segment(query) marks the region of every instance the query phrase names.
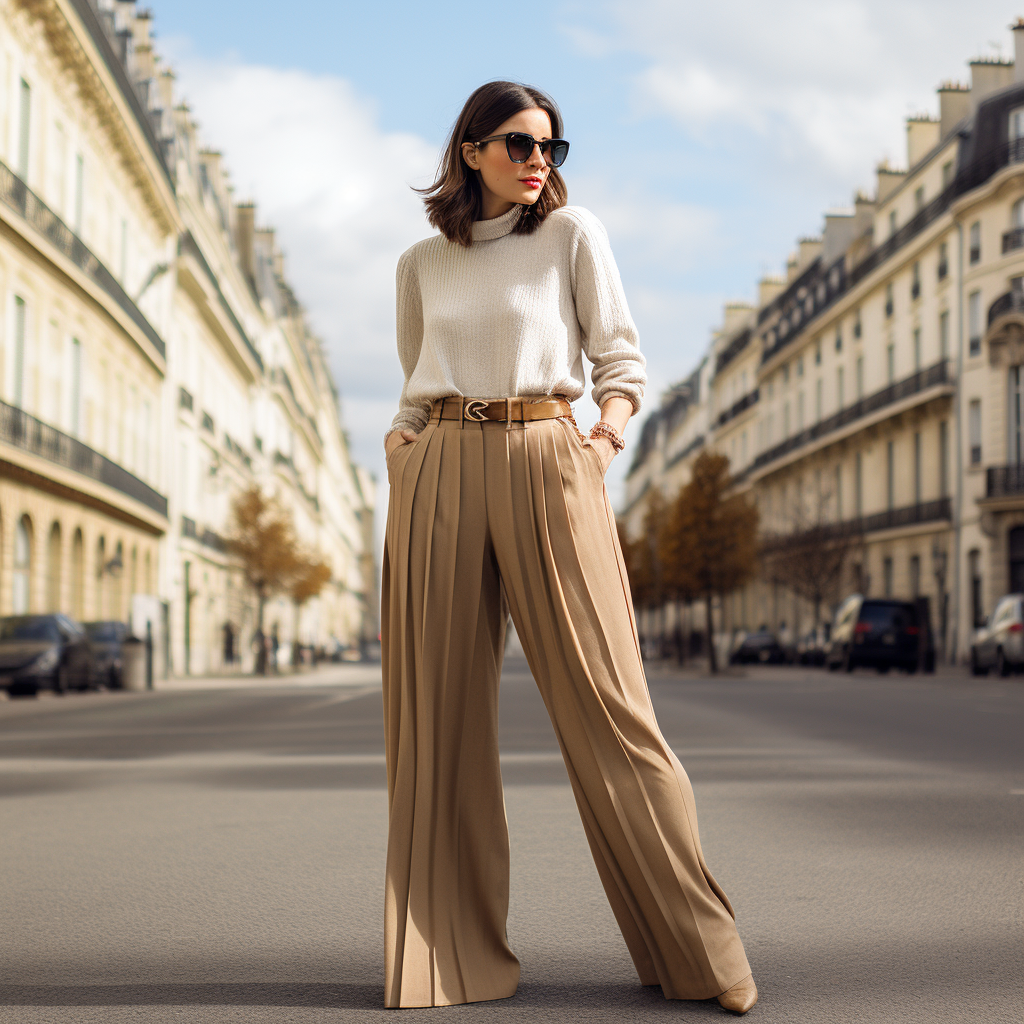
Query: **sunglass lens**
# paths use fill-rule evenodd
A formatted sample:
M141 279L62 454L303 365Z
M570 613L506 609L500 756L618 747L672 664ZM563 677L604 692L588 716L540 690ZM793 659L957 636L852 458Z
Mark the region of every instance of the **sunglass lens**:
M548 164L554 167L558 167L563 164L567 156L569 149L569 143L564 140L552 140L549 144L546 156Z
M529 159L535 144L533 137L527 134L517 133L510 133L507 137L507 151L510 158L513 162L522 163Z

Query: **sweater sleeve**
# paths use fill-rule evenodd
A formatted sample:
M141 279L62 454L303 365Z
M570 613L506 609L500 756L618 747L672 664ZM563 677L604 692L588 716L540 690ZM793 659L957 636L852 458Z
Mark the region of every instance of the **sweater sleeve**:
M410 402L407 395L409 382L418 362L422 345L423 331L422 300L413 255L408 251L399 259L396 275L396 326L398 354L404 373L404 382L401 393L398 411L385 437L394 430L407 428L419 432L425 427L428 417L427 411L423 406Z
M635 414L640 408L647 379L645 368L646 362L638 347L638 333L630 314L619 274L605 229L599 220L587 211L575 207L573 212L577 227L573 258L573 290L578 320L581 328L583 350L592 364L593 398L598 407L611 396L625 397L631 401Z

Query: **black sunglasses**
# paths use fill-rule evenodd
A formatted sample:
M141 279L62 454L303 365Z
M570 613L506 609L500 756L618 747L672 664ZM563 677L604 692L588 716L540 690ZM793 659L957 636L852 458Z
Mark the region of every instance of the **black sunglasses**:
M504 139L509 159L515 163L525 163L531 156L535 146L539 146L547 166L558 167L563 164L569 151L569 142L563 139L555 139L537 140L530 134L518 132L511 132L506 134L492 136L478 141L475 145L479 147L489 142Z

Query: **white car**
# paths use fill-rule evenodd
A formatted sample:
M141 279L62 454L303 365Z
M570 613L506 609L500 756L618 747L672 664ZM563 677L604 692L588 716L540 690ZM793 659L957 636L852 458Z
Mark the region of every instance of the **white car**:
M1024 666L1024 594L1011 594L1001 598L984 626L977 630L971 645L971 672L976 675L986 675L993 667L999 676L1005 676Z

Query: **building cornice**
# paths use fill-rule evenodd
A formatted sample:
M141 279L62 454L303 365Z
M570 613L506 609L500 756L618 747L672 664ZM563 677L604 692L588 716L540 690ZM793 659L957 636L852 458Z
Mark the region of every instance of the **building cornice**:
M110 134L114 149L122 158L125 168L141 193L152 216L163 233L177 233L183 228L168 170L159 151L159 142L155 137L129 81L87 0L12 0L42 25L48 45L61 64L74 78L84 98L95 110L98 121Z

